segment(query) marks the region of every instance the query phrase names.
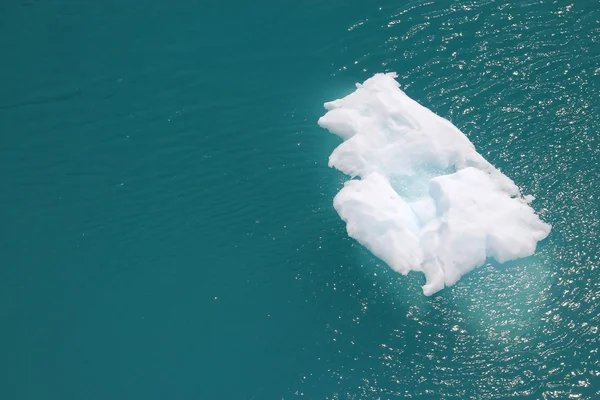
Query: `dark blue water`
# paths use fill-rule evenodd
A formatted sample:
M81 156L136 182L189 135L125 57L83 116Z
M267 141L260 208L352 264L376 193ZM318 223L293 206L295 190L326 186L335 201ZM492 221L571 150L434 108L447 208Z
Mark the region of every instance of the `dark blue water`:
M594 399L600 397L600 284L598 248L600 189L600 9L594 1L351 1L178 2L10 0L0 4L0 178L2 182L0 245L0 397L4 399L406 399ZM346 177L327 167L327 158L339 140L316 125L324 102L349 94L357 83L381 71L396 71L405 93L461 128L484 156L537 199L532 205L554 229L535 257L505 266L485 265L431 298L421 295L422 276L398 276L345 234L345 226L332 208L332 199Z

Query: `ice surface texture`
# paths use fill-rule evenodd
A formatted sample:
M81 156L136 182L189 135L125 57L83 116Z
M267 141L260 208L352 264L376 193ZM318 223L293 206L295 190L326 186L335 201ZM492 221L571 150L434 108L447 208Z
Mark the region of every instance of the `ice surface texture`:
M318 122L320 126L341 137L344 141L330 154L329 165L356 179L349 180L335 197L333 206L347 225L348 234L402 275L412 271L424 272L426 279L423 292L430 295L457 282L461 276L484 263L487 257L492 257L501 263L534 254L538 242L548 236L552 226L540 220L529 204L531 196L523 197L515 183L483 158L464 134L450 122L412 100L400 89L394 73L374 75L346 97L324 104L328 111Z

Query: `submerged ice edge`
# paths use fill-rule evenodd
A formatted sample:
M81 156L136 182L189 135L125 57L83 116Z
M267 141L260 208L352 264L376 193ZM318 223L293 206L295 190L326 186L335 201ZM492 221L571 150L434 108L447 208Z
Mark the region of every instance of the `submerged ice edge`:
M457 282L463 275L484 263L488 256L502 263L534 254L538 242L548 236L552 226L540 220L529 204L532 196L523 196L513 181L488 162L461 131L450 122L408 97L400 88L394 73L377 74L360 85L348 96L324 104L328 112L317 121L320 125L344 140L330 155L329 165L356 179L349 180L335 197L333 206L346 224L348 233L393 269L403 274L413 271L424 272L426 279L423 292L430 295Z

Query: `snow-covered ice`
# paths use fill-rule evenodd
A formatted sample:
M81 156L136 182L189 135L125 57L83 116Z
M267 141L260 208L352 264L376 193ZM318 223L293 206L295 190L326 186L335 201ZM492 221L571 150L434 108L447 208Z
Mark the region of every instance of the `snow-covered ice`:
M501 263L534 254L538 242L548 236L552 226L540 220L529 204L533 196L523 196L515 183L483 158L464 134L451 123L408 97L400 88L394 73L377 74L360 85L349 96L324 104L328 112L318 120L320 126L341 137L344 141L330 154L329 165L352 177L335 197L334 207L347 226L348 233L396 271L405 274L411 271L424 272L426 279L424 294L430 295L457 282L461 276L484 263L487 257L492 257Z

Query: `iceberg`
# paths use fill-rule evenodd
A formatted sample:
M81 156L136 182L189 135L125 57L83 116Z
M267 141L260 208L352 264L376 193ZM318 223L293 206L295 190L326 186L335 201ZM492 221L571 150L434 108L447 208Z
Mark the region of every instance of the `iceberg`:
M501 263L533 255L538 242L549 236L551 226L540 219L530 205L534 196L523 196L515 183L486 160L463 133L450 122L408 97L400 88L395 73L381 73L356 86L356 90L344 98L325 103L326 114L317 121L320 126L339 136L343 141L329 156L329 165L351 177L335 197L333 206L346 225L348 235L359 242L394 270L402 274L417 271L424 273L426 280L423 291L427 296L456 283L463 275L483 264L489 256Z

